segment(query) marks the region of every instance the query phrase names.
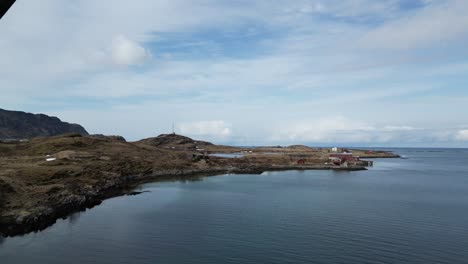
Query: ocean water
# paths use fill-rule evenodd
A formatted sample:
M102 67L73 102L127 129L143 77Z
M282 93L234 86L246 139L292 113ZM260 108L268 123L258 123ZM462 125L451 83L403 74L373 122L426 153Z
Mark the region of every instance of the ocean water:
M19 263L200 263L206 264L237 263L418 263L468 263L468 149L395 149L395 152L409 158L376 160L375 166L368 171L349 172L319 171L302 171L268 172L261 175L226 175L202 178L186 181L152 183L141 186L141 190L149 191L140 195L114 198L93 209L72 215L42 232L0 240L0 264Z

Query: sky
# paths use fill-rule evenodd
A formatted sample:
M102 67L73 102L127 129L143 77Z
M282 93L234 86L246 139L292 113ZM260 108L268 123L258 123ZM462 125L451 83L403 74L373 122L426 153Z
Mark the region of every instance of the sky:
M239 145L286 145L293 144L353 146L468 147L468 0L300 0L98 0L18 0L0 22L0 108L52 115L69 122L82 124L90 133L122 135L130 141L172 132L173 123L176 133L214 142Z

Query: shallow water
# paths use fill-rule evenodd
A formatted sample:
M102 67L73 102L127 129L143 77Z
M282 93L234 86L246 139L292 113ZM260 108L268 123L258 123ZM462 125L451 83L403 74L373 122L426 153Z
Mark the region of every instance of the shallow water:
M244 157L244 154L240 153L214 153L209 155L215 157L228 158L239 158Z
M147 183L140 189L150 191L141 195L114 198L93 209L73 215L40 233L0 240L0 263L217 263L452 263L468 263L468 150L397 149L397 153L409 158L376 160L375 166L368 171L345 172L313 171L268 172L261 175L227 175L203 178L199 181Z

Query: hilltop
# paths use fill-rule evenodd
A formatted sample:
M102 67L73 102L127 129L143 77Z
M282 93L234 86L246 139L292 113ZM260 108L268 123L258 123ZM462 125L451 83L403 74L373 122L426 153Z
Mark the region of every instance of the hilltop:
M194 140L188 137L180 135L174 133L172 134L162 134L156 137L153 137L141 140L136 143L150 145L155 147L168 148L176 147L186 149L195 149L206 146L211 146L215 145L209 142Z

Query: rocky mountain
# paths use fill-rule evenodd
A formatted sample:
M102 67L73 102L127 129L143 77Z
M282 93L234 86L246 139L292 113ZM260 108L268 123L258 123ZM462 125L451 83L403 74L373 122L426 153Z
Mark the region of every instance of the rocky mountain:
M84 135L88 135L88 132L81 126L77 124L72 124L62 121L58 118L49 116L42 114L35 114L18 111L12 111L0 109L0 140L15 139L27 139L37 137L41 137L54 136L63 134L72 133Z

